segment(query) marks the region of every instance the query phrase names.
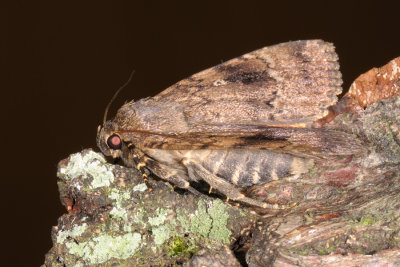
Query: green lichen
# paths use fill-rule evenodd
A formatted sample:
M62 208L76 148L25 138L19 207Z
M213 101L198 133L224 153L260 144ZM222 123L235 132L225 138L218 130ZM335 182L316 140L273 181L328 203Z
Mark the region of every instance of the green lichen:
M129 191L122 191L115 188L113 188L109 194L110 198L115 200L115 202L114 206L110 212L110 213L113 217L117 219L126 221L128 218L128 212L124 207L124 202L129 201L131 196Z
M164 223L165 220L168 212L168 210L160 208L157 208L156 212L157 216L149 218L148 219L149 224L152 226L158 226Z
M370 226L376 224L380 224L384 223L385 219L383 215L382 217L382 221L376 217L374 216L380 216L379 212L374 215L372 214L367 214L356 216L352 218L351 217L351 222L356 225L365 226Z
M83 225L76 225L70 230L62 230L58 231L57 236L57 243L61 243L60 244L64 243L65 240L70 237L71 238L76 238L80 236L87 228L87 224L85 223L81 224Z
M133 221L138 224L144 227L146 226L146 221L145 223L144 218L145 213L144 209L141 207L136 210L135 216L133 216Z
M105 158L100 154L90 150L85 153L76 153L71 155L68 162L67 166L60 168L57 175L62 179L71 180L77 177L80 177L80 179L84 179L91 178L90 188L92 189L106 186L110 186L114 179L114 175L112 171L114 167L110 164L107 164Z
M137 191L142 192L146 190L147 190L148 187L147 186L145 183L140 183L142 184L139 184L134 187L133 186L133 191Z
M154 227L152 230L152 232L154 236L154 240L155 244L159 245L163 244L166 240L168 240L170 236L170 232L169 227L165 225L162 225L158 227Z
M112 259L126 259L132 256L140 246L142 237L139 233L127 233L127 234L120 236L115 237L105 234L100 235L94 238L90 241L83 242L77 243L73 241L67 242L66 245L69 250L69 253L77 256L85 261L91 264L97 264L101 263L106 262Z
M190 220L189 220L187 215L181 210L177 210L177 220L180 224L180 225L185 232L189 231L190 227Z
M191 215L190 222L190 230L194 233L198 233L204 237L208 237L226 243L230 242L231 231L227 227L227 223L229 215L226 211L226 205L220 200L213 200L210 204L210 206L207 211L206 203L201 200L198 203L198 208L195 213Z
M336 249L336 245L335 244L327 243L325 248L319 248L318 250L318 254L321 255L326 255L330 254Z
M113 207L110 212L110 216L111 214L115 219L120 220L122 220L127 221L128 217L128 211L125 209L121 207Z
M160 245L164 243L170 238L170 234L175 231L176 222L173 218L167 222L166 221L167 215L169 211L169 210L161 208L157 208L155 214L156 212L156 216L148 218L148 223L153 227L152 230L154 240L155 244Z
M208 209L206 201L200 200L198 204L196 211L189 216L185 215L183 211L177 210L175 219L172 217L167 220L169 209L157 208L155 212L156 216L148 218L148 224L153 227L151 229L155 245L160 245L166 243L174 235L176 240L184 240L191 244L197 243L196 238L191 234L200 234L201 237L208 238L226 243L230 242L231 231L227 227L227 223L229 215L226 211L226 206L221 200L215 200L208 203ZM179 246L172 241L172 243L166 244L167 251L174 251L173 246ZM185 233L190 235L185 237ZM189 239L193 241L188 242Z
M208 213L207 212L206 204L204 201L200 200L198 203L198 208L195 212L194 214L191 214L190 223L190 228L191 232L196 233L198 233L204 237L208 237L208 235L212 226L212 220Z
M305 256L310 254L310 249L309 248L305 248L305 249L298 251L297 252L298 256L299 255Z
M116 205L121 206L123 203L123 201L128 200L130 199L130 195L129 191L123 191L119 190L116 188L112 188L110 193L109 196L112 199L116 200Z
M312 213L310 211L309 213L305 213L304 216L306 223L309 224L313 222L314 221L314 217Z
M211 206L208 211L212 220L212 227L209 234L209 237L214 239L217 240L222 241L225 243L229 243L230 241L230 237L232 233L226 226L228 221L229 215L226 211L226 206L222 201L218 200L214 200L212 205Z
M357 247L356 252L356 253L361 254L365 254L365 252L364 248L360 247Z
M358 224L365 226L369 226L373 224L374 224L375 220L374 218L370 217L363 217L360 221L360 223Z
M134 228L131 224L127 223L128 224L124 224L123 229L125 232L133 232L134 230Z

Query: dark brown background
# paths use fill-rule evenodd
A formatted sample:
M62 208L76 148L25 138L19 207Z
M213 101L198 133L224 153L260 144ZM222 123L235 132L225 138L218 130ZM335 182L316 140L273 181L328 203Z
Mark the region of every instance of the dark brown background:
M39 266L43 261L44 255L51 247L50 231L52 226L56 225L58 217L65 212L58 199L56 171L57 162L72 153L91 147L96 149L95 140L97 127L101 122L105 106L118 87L126 81L131 71L135 69L136 73L132 82L120 95L110 111L112 115L124 101L153 95L170 85L194 73L250 51L266 46L291 40L319 38L335 43L340 59L345 89L360 74L375 66L381 66L391 59L400 55L399 22L399 8L384 1L350 1L342 6L333 0L330 4L321 4L329 1L209 1L15 1L1 9L1 62L4 68L6 85L1 86L1 147L2 245L3 259L15 266Z

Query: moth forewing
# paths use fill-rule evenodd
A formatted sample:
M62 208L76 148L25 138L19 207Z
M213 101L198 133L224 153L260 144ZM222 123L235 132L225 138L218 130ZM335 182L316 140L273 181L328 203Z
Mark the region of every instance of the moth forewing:
M351 134L332 130L320 129L271 127L249 126L238 127L235 127L235 131L228 131L222 132L218 130L219 126L214 126L216 131L197 133L161 134L149 132L127 131L115 131L125 138L122 139L131 141L138 138L135 145L144 148L171 150L267 150L279 153L286 153L306 157L326 157L330 155L351 155L359 152L362 148L358 140Z
M153 97L130 102L122 106L112 121L107 121L97 135L98 145L104 154L122 158L126 165L141 168L146 165L152 173L183 188L191 188L188 182L203 180L229 198L253 205L265 207L273 207L246 197L239 192L239 187L272 181L293 175L299 175L307 171L313 163L314 159L320 159L328 155L345 155L353 153L359 148L350 135L339 132L309 128L314 121L326 115L328 107L336 103L337 99L336 95L341 93L341 76L333 45L319 40L310 40L285 43L260 49L201 72L179 82Z

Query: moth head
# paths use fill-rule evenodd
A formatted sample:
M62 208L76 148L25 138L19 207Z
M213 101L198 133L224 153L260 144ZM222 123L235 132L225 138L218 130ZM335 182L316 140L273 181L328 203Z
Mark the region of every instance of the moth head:
M111 121L107 121L103 126L99 126L98 128L97 137L97 144L103 154L107 156L111 156L114 158L118 158L122 156L122 150L124 145L122 139L122 138L119 134L114 131L113 123Z
M97 144L100 149L104 155L109 156L116 158L121 157L121 153L123 146L122 138L118 134L114 133L114 129L115 129L114 125L112 121L107 121L107 116L109 109L111 105L118 95L129 83L134 75L135 71L133 70L130 75L128 79L115 93L107 105L105 111L103 119L103 126L99 125L97 132Z

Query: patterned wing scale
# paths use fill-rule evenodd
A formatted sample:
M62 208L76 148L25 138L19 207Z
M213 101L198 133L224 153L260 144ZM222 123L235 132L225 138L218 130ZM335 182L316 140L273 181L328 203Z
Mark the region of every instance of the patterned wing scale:
M337 99L336 95L341 93L341 74L339 70L338 58L334 50L334 46L321 40L309 40L284 43L260 49L201 72L181 81L170 87L151 99L157 102L178 104L182 110L186 121L190 126L213 125L262 125L306 127L316 120L326 115L328 107L336 103Z

